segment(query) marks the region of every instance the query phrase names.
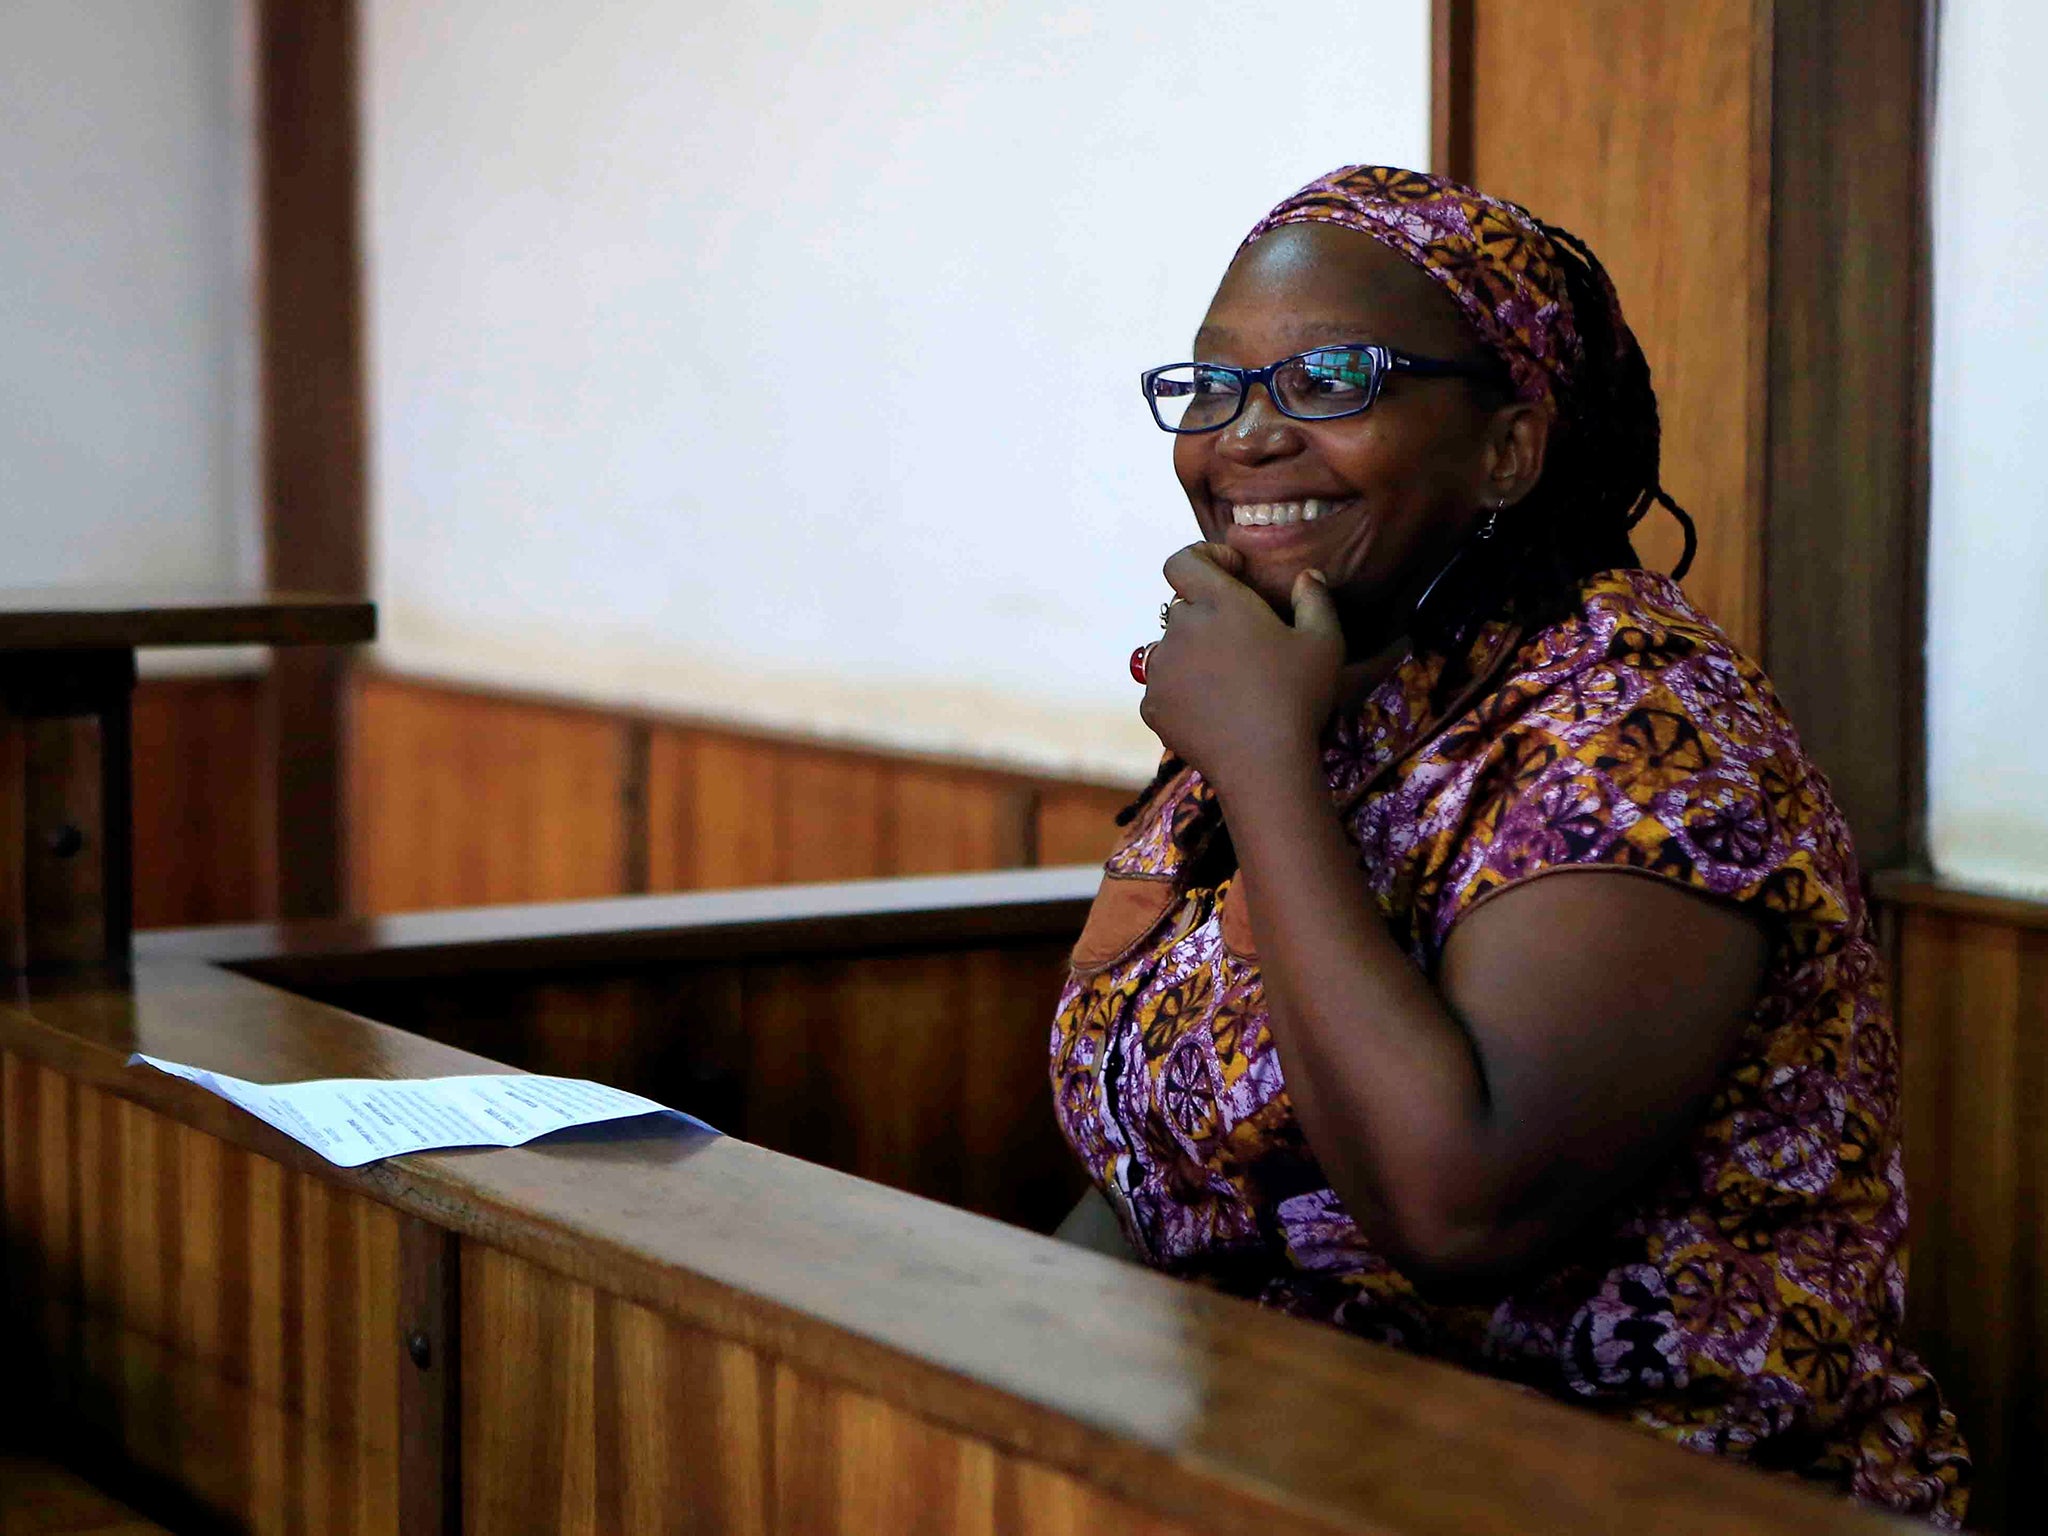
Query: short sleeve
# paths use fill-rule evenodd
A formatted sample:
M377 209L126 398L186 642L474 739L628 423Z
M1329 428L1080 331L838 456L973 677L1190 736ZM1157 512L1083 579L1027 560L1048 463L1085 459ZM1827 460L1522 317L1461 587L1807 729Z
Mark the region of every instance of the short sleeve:
M1607 867L1667 881L1759 912L1796 952L1820 953L1838 946L1863 917L1853 852L1825 780L1804 755L1790 721L1762 673L1663 579L1630 572L1664 587L1599 592L1571 631L1547 636L1500 692L1444 737L1443 803L1434 808L1436 824L1446 829L1411 888L1423 901L1416 932L1433 960L1462 915L1506 888L1559 871Z

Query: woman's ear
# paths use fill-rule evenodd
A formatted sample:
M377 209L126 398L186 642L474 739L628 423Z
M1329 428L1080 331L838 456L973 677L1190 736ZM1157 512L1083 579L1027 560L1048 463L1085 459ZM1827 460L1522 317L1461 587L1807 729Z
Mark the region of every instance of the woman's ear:
M1496 409L1487 423L1485 504L1515 504L1527 496L1541 478L1552 423L1550 410L1543 403L1517 401Z

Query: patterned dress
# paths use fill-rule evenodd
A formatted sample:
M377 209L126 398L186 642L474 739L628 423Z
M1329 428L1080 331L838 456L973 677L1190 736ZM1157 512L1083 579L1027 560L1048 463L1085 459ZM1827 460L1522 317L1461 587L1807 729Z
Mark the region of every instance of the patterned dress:
M1386 923L1417 966L1432 975L1454 923L1491 894L1553 871L1600 866L1709 893L1761 916L1771 937L1767 982L1737 1051L1691 1137L1562 1264L1485 1303L1430 1302L1381 1254L1334 1194L1296 1123L1269 1025L1241 876L1203 887L1185 878L1196 831L1215 816L1212 791L1190 770L1157 794L1110 860L1052 1030L1052 1081L1061 1125L1140 1255L1157 1268L1621 1416L1683 1445L1821 1481L1871 1503L1959 1525L1969 1458L1932 1379L1899 1339L1904 1313L1906 1204L1897 1125L1897 1041L1846 827L1766 679L1665 577L1631 568L1589 578L1574 616L1523 640L1495 626L1477 639L1470 669L1487 680L1458 699L1436 699L1443 661L1411 657L1360 704L1341 710L1325 736L1325 777Z

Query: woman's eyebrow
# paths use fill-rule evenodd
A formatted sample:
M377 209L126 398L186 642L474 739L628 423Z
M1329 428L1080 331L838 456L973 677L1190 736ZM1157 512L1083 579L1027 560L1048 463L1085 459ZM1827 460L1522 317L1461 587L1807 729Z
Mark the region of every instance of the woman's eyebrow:
M1370 339L1371 327L1357 319L1294 320L1277 331L1291 346L1303 348L1338 342L1362 342ZM1198 353L1205 348L1227 348L1237 343L1237 335L1225 327L1204 325L1196 334L1193 345Z

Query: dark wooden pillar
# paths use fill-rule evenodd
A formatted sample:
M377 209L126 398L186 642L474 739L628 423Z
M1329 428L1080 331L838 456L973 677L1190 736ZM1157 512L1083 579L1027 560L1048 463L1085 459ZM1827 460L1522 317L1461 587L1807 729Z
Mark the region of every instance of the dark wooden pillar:
M125 973L130 956L131 873L129 720L136 665L132 649L0 651L0 972L42 973L98 967Z
M375 616L367 603L351 599L275 598L266 593L101 594L53 589L0 593L0 975L92 970L126 973L131 950L133 873L131 715L137 647L216 644L345 645L371 638Z
M1928 0L1864 0L1818 4L1783 2L1773 7L1768 490L1764 548L1764 661L1851 820L1867 870L1917 862L1922 855L1925 597L1930 367L1927 175L1930 60Z
M1922 557L1925 521L1927 0L1436 0L1437 164L1585 236L1610 270L1654 372L1664 421L1664 484L1698 519L1702 541L1689 592L1769 669L1850 818L1866 868L1901 863L1915 847L1921 737ZM1652 565L1673 559L1676 537L1653 515L1638 548Z
M1431 172L1468 183L1472 174L1472 135L1474 115L1472 107L1473 28L1475 0L1432 0L1431 137Z
M357 13L352 0L260 0L258 8L260 295L262 454L268 583L275 589L361 597L367 594L365 407L357 201ZM272 793L271 850L278 916L289 919L336 915L347 906L347 716L351 690L349 657L331 653L278 653L268 679L265 735Z

